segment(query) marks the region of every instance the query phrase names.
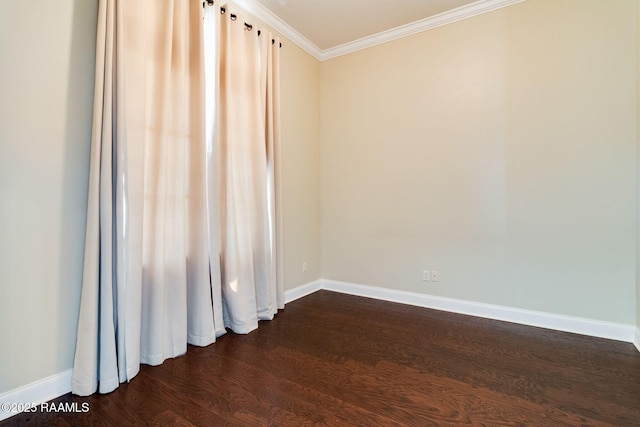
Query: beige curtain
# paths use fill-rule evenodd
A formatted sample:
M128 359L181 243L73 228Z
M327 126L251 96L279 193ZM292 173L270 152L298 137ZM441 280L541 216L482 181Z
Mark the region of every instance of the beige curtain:
M246 30L241 16L232 21L209 8L203 29L202 3L190 0L100 0L87 226L81 304L71 391L79 395L109 392L138 374L140 362L154 365L186 352L187 343L203 346L213 343L228 328L243 334L256 328L258 319L271 319L283 304L282 280L276 262L278 236L275 229L278 201L278 43L268 35ZM205 60L208 81L205 86Z
M223 304L224 325L238 333L247 333L257 328L258 320L272 319L278 309L284 307L282 281L276 263L278 240L275 230L276 208L277 159L279 107L277 98L279 73L279 43L268 33L246 25L243 15L225 7L208 9L205 40L208 56L207 83L212 85L208 101L208 145L210 154L208 167L209 199L211 229L220 231L210 235L210 253L220 255L211 264L219 268L220 291Z

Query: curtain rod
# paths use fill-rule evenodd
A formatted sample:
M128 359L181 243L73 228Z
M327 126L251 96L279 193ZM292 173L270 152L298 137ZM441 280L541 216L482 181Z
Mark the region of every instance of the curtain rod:
M210 6L214 6L214 0L206 0L206 2L203 2L203 9L206 5ZM245 22L244 25L247 30L250 31L253 29L253 25L249 24ZM235 21L237 19L237 15L236 15L232 13L230 16L231 20ZM226 12L226 8L221 6L220 10L221 14L225 14ZM259 37L261 35L261 31L259 29L257 33ZM272 45L275 44L275 39L272 39ZM281 48L283 43L279 43L279 47Z

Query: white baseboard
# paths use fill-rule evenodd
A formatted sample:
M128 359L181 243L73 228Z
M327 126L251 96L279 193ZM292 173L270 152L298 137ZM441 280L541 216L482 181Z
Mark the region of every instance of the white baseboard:
M285 291L284 299L286 304L306 296L315 292L322 289L322 280L318 280L313 282L299 286L295 288Z
M68 370L51 376L24 386L0 394L0 421L11 417L20 413L14 410L17 408L24 408L25 404L38 405L61 396L67 393L71 392L72 370ZM5 404L9 404L10 409L8 412ZM18 404L13 407L11 404Z
M322 289L359 296L439 310L480 317L537 327L626 342L635 343L640 352L640 333L635 326L535 311L435 296L426 295L422 294L330 280L321 280Z
M633 343L640 352L640 329L632 325L620 324L508 307L422 294L330 280L317 280L285 291L285 303L291 302L323 289L336 292L433 309L492 319L597 337ZM4 393L0 394L0 403L39 404L61 396L71 391L72 369ZM0 421L17 414L17 412L8 412L0 410Z

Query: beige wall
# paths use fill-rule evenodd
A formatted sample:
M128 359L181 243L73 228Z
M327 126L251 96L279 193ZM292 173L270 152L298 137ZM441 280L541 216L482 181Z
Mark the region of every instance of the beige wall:
M322 227L323 278L627 324L635 322L636 222L636 26L636 0L548 0L529 1L325 62L321 65ZM421 282L422 269L439 270L440 283Z
M320 111L320 62L288 40L283 43L281 52L282 142L282 176L285 288L290 289L319 279L321 271L320 244ZM302 268L303 261L307 263L308 270L303 273Z
M0 70L0 193L0 326L0 393L69 369L72 365L75 342L83 253L93 86L95 37L97 1L67 0L63 1L0 1L0 51L2 55Z

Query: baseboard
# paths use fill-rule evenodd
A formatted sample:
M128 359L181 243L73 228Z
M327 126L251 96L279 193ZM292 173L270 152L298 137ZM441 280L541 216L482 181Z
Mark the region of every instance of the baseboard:
M322 280L316 280L316 281L308 283L286 291L284 295L285 303L291 302L306 296L315 292L322 289Z
M0 394L0 421L12 417L20 412L5 409L25 408L25 405L38 405L61 396L71 391L72 371L70 368L69 370L59 373L27 385ZM7 404L20 404L13 407L6 408Z
M442 297L433 296L409 292L330 280L321 280L322 289L359 296L439 310L532 326L584 335L633 343L640 349L640 333L635 326L541 312Z
M634 326L514 308L422 294L330 280L317 280L285 291L285 303L291 302L323 289L336 292L433 309L527 325L632 343L640 352L640 329ZM72 370L63 372L4 393L0 394L0 403L39 404L57 398L71 391ZM0 410L0 421L9 418L19 412L8 412Z

